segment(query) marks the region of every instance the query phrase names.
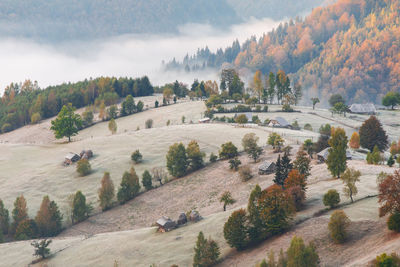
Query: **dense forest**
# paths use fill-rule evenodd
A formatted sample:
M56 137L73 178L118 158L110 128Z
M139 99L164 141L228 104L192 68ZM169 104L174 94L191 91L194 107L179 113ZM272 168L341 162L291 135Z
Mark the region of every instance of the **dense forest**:
M207 67L220 68L225 63L230 63L239 68L248 68L253 71L260 70L264 73L275 72L281 69L290 74L292 80L299 81L307 91L305 99L330 95L334 93L340 93L350 102L376 101L389 91L398 91L400 87L400 0L339 0L334 4L324 7L315 8L310 15L303 19L297 18L282 24L271 32L259 38L252 37L241 45L236 42L224 50L220 49L215 53L210 52L207 48L199 50L197 54L192 57L188 56L181 62L173 61L166 64L166 68L185 68L187 72L194 69Z
M292 0L279 1L279 9L276 4L279 0L248 1L226 0L198 0L194 1L178 0L115 0L111 1L103 0L71 0L67 1L57 0L48 1L42 0L1 0L0 5L0 35L4 37L19 37L30 38L47 41L55 41L75 39L79 40L114 36L124 34L137 33L156 34L177 32L179 26L189 23L209 24L215 27L224 28L231 25L243 22L251 17L281 19L287 16L295 16L318 5L324 0L307 0L295 5Z
M0 102L0 126L1 132L7 132L30 123L34 123L44 118L48 118L57 115L64 105L70 103L77 108L95 104L98 105L104 101L105 105L113 104L121 98L128 95L137 96L145 96L153 94L154 90L148 78L145 76L137 79L128 78L103 77L72 83L65 83L61 85L51 86L41 90L37 83L27 80L21 84L13 83L6 88Z

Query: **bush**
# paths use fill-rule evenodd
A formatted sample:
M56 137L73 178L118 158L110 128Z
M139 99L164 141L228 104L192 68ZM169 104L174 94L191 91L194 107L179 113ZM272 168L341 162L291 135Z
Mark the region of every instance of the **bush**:
M153 188L152 183L152 177L149 171L147 170L145 170L142 176L142 183L146 190L149 190Z
M236 146L231 142L226 142L228 143L222 144L221 149L219 152L219 155L220 159L229 159L234 158L238 156L238 151Z
M350 221L349 219L343 210L339 210L333 212L330 218L330 223L329 221L328 227L330 234L333 240L337 243L343 243L346 239L347 237L347 233L346 228L350 225Z
M38 123L41 119L41 117L40 113L36 112L37 113L33 113L31 117L31 123L34 124Z
M139 112L143 111L144 103L142 101L138 101L137 106L136 104L136 108L137 112Z
M263 109L264 112L268 112L268 106L266 104Z
M137 164L141 162L142 162L143 157L139 150L134 151L131 155L131 160Z
M211 153L209 159L209 161L213 163L214 162L216 162L218 158L217 155L216 155L213 153Z
M400 232L400 212L396 212L392 214L391 214L388 219L387 223L388 227L388 229L396 232Z
M145 128L148 129L152 128L153 126L153 120L151 119L147 119L149 120L146 120L145 124Z
M251 170L249 166L242 166L239 170L239 174L241 178L242 181L245 182L251 179L253 176L251 172Z
M48 247L52 240L50 240L44 239L39 242L35 241L30 244L35 248L33 256L39 256L43 259L45 259L49 254L50 256L50 250Z
M2 133L6 133L12 131L13 129L12 125L9 123L4 123L2 126L1 131L2 129Z
M384 253L380 255L376 257L376 258L373 262L373 266L380 267L396 267L400 266L400 258L397 254L393 253L390 255L386 255L388 254Z
M234 159L229 160L230 168L232 170L237 171L241 162L238 158L234 158Z
M340 195L335 189L331 189L325 194L324 194L323 198L323 202L325 206L329 206L331 209L338 205L340 202Z
M391 167L393 166L395 162L392 155L390 155L388 160L387 163L388 166Z
M110 177L110 173L109 172L105 172L103 177L101 181L101 187L98 192L99 202L100 200L100 206L102 209L104 211L112 207L112 203L115 195L115 190L114 185Z
M89 174L90 174L91 170L91 166L88 160L83 158L77 162L77 171L80 175L81 176L85 176Z
M304 129L309 131L313 131L313 129L311 125L312 124L307 123L306 125L305 123Z

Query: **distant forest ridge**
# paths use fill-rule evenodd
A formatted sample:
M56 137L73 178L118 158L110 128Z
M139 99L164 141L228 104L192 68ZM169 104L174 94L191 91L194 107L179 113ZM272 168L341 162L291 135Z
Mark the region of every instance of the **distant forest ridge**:
M323 99L328 99L330 95L338 93L344 96L348 102L380 102L382 98L388 91L400 91L400 0L340 0L328 6L313 9L312 13L303 19L299 18L283 23L272 31L258 39L253 36L242 44L236 41L229 47L212 52L207 47L198 50L197 54L191 56L187 55L181 63L173 59L164 66L167 70L172 69L184 69L188 71L196 70L200 68L220 68L225 65L233 66L239 70L246 69L253 71L260 70L264 73L275 72L281 69L288 73L293 81L299 81L306 91L303 99L308 100L312 97L319 97Z
M0 99L0 128L1 132L8 132L25 125L36 122L41 119L48 118L55 116L65 104L71 103L75 108L79 108L90 105L96 104L98 106L102 101L106 105L114 104L123 96L131 95L135 97L153 95L154 89L147 76L135 79L128 78L103 77L71 83L66 83L55 86L50 86L42 90L39 87L36 82L32 82L28 80L21 84L13 83L5 88L4 95Z
M224 28L244 21L251 17L262 18L266 17L279 20L285 17L295 16L321 4L325 0L305 0L301 1L285 0L253 0L249 1L229 0L198 0L194 1L180 0L115 0L111 1L105 0L53 0L49 1L41 0L1 0L0 5L0 37L22 37L47 41L80 40L109 37L123 34L140 33L152 34L171 33L177 32L179 26L189 23L209 24L216 27Z

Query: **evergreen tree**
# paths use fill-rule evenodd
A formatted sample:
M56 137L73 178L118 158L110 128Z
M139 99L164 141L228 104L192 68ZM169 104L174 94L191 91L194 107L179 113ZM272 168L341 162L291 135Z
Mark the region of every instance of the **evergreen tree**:
M286 177L284 177L284 170L281 161L280 155L279 155L277 160L275 170L275 174L274 183L278 185L283 186L284 182L284 181Z
M319 266L319 257L316 251L315 245L311 242L307 247L304 243L303 239L299 237L293 236L290 246L287 251L287 267L315 267Z
M391 167L395 164L395 162L392 155L390 155L388 160L387 163L388 166Z
M302 174L307 180L307 178L310 174L311 167L310 165L311 161L304 150L300 149L297 153L295 161L293 163L293 169L297 169L301 175Z
M0 198L0 232L4 234L7 234L9 229L9 212L4 206L4 204L2 200Z
M49 254L50 256L50 250L48 247L52 241L53 240L49 240L45 239L38 242L39 241L34 241L30 244L35 248L33 256L39 256L43 259L45 259Z
M175 177L181 177L185 175L187 171L188 163L188 161L185 148L183 144L181 143L175 143L174 145L170 146L169 150L166 156L167 164L167 168L170 174Z
M101 186L98 191L99 203L100 201L100 206L102 209L104 211L112 207L112 203L115 195L115 190L114 185L110 177L110 173L109 172L105 172L101 181Z
M145 170L142 176L142 183L146 190L149 190L153 188L152 183L152 177L149 171L147 170Z
M248 218L249 222L248 229L249 239L253 242L259 242L265 239L267 235L267 231L266 231L260 216L260 214L258 202L262 192L260 186L257 184L251 193L248 202L247 210L248 212Z
M347 144L347 137L343 128L337 128L332 130L332 135L329 141L329 145L332 147L329 150L329 154L326 162L331 173L335 177L339 178L342 173L346 170L347 162L346 154Z
M219 257L220 253L219 247L218 245L214 240L210 239L205 239L203 233L199 232L198 238L194 249L195 253L193 261L193 267L209 267L215 265Z
M40 208L35 218L36 225L37 225L40 236L55 236L61 232L62 226L62 216L59 210L57 205L54 201L50 201L49 197L45 196L42 201Z
M203 158L205 157L205 153L201 152L198 144L196 141L192 140L188 145L186 149L187 158L188 162L188 165L191 171L194 171L199 169L203 167L204 166L204 162Z
M369 149L371 152L375 146L378 146L379 150L382 151L386 150L388 147L388 137L380 122L375 116L371 116L369 119L364 122L360 128L359 132L360 138L360 145L365 148Z
M118 191L117 196L118 201L122 204L134 198L136 195L140 190L139 178L138 177L134 168L132 167L130 171L131 172L124 172L120 186L120 187Z
M246 228L247 222L246 211L243 209L239 209L241 210L234 211L231 215L228 220L224 225L224 229L223 230L225 239L230 246L230 247L234 247L238 250L245 249L248 243L247 230L247 226Z
M86 204L86 198L81 191L77 191L75 195L74 194L72 215L73 223L77 223L83 221L87 218L88 218L90 213L92 209L91 205Z
M12 228L12 229L14 233L16 229L21 222L28 219L27 208L27 204L25 199L23 195L19 196L21 197L17 197L14 203L14 208L12 212L13 221Z
M282 170L282 176L284 180L286 179L289 173L293 168L293 164L291 162L287 152L285 152L283 157L282 158L281 162Z
M75 109L70 102L68 105L64 105L60 112L55 120L51 121L52 125L50 129L53 130L57 139L60 139L64 137L68 137L68 141L71 142L71 137L77 134L82 127L82 121L80 115L74 113Z

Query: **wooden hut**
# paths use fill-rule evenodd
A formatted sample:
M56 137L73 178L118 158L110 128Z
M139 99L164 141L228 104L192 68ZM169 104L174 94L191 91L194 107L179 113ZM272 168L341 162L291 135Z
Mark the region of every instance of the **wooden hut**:
M161 218L157 220L156 224L159 226L158 231L163 232L167 232L173 230L175 227L176 229L176 222L173 221L169 218L165 216L162 216Z
M259 167L258 169L259 169L258 173L261 175L266 175L274 173L276 168L276 164L273 162L264 161Z

